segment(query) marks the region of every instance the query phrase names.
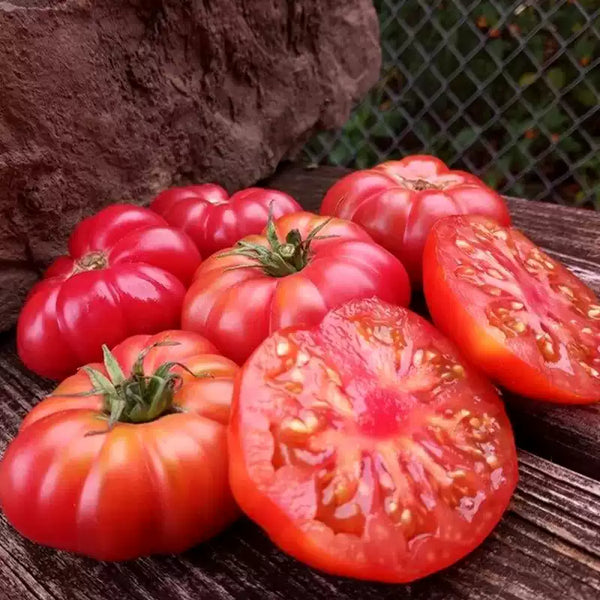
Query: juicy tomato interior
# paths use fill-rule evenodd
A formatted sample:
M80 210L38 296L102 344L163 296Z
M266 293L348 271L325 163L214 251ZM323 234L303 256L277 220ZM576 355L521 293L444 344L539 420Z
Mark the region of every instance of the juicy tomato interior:
M600 401L600 302L586 285L517 230L503 227L483 217L452 217L440 221L433 230L425 258L425 292L434 321L454 339L471 360L508 388L526 395L549 400L576 401ZM507 355L514 357L519 362L509 364Z
M463 362L452 345L427 322L410 311L375 300L361 300L330 312L316 330L287 329L268 338L248 361L239 380L230 429L230 478L237 503L287 552L313 566L335 574L392 582L410 581L443 568L467 554L485 538L504 512L517 481L516 453L511 428L495 389Z

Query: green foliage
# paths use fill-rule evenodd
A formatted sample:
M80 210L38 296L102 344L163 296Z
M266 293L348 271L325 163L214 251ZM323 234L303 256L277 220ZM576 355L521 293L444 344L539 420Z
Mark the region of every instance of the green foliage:
M375 0L381 23L384 66L380 82L357 108L332 146L325 144L323 135L309 144L307 154L319 157L325 147L329 163L363 168L384 160L422 151L433 153L453 165L471 169L505 193L540 199L551 199L600 208L600 12L597 0L546 0L514 2L447 0Z

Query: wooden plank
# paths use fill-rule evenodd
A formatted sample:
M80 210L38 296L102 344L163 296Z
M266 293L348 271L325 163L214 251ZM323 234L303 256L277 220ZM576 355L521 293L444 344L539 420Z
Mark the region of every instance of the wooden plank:
M600 404L578 407L573 406L563 407L527 400L507 393L505 398L515 430L519 446L548 458L593 478L600 479ZM590 211L512 198L507 199L514 223L538 244L563 263L600 295L600 214ZM312 170L289 165L269 181L268 185L289 192L308 210L317 210L326 191L334 181L350 171L336 167L321 167ZM416 293L412 308L423 314L427 314L423 297Z
M41 600L97 600L109 598L169 598L174 600L246 598L250 599L305 598L307 593L315 600L335 598L438 600L468 599L483 600L498 598L520 600L597 599L600 595L600 483L522 451L520 455L520 483L509 510L495 531L482 546L463 561L441 573L409 586L388 586L354 582L317 573L279 552L256 526L243 519L216 539L180 557L162 557L121 564L103 564L43 548L24 540L0 516L0 600L30 599ZM52 389L52 384L27 372L16 357L13 337L6 335L0 339L0 454L17 431L21 419L37 399Z
M38 546L23 539L0 517L0 600L103 600L113 598L190 600L199 598L260 600L309 598L313 600L346 599L380 600L386 598L420 600L496 599L533 600L596 600L600 595L600 484L522 451L520 457L521 482L506 515L491 536L471 555L443 572L414 584L398 586L374 584L333 577L316 572L280 552L255 525L244 518L215 539L179 557L167 556L122 563L100 563Z

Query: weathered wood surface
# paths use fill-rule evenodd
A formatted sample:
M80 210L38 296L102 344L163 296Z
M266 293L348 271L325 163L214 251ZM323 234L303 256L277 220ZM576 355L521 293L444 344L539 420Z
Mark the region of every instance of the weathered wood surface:
M408 586L378 585L331 577L312 570L279 552L258 528L244 518L214 540L178 557L161 557L120 564L99 563L43 548L24 540L0 516L0 600L104 600L108 598L150 600L295 599L328 600L332 599L489 600L596 600L600 595L600 413L597 407L560 409L508 398L521 447L534 450L540 457L520 449L520 482L509 510L491 536L469 557L441 573ZM535 240L556 255L599 291L600 217L590 213L510 199L515 222ZM49 391L53 385L27 372L16 357L12 335L0 336L0 454L16 432L21 418L36 400ZM297 168L285 170L269 183L292 193L308 208L316 208L327 188L342 171L328 167L309 172ZM545 459L551 459L574 468L578 473ZM422 310L422 298L415 303Z
M600 480L600 404L577 407L563 407L530 401L507 394L505 396L520 447L529 450L591 477ZM588 211L512 198L507 198L514 224L523 230L527 235L570 269L600 295L600 214ZM269 181L270 185L294 195L302 205L311 210L317 210L326 190L348 170L335 167L322 167L312 170L289 166ZM416 294L414 309L424 313L424 300Z
M244 518L215 539L179 557L160 557L121 564L100 563L43 548L22 539L0 516L0 600L105 600L109 598L151 600L245 599L252 600L298 599L417 600L597 600L600 594L600 484L522 451L520 457L521 481L508 511L490 537L468 557L441 573L411 585L379 585L332 577L314 571L278 551L257 527ZM17 412L21 412L22 402L16 401Z

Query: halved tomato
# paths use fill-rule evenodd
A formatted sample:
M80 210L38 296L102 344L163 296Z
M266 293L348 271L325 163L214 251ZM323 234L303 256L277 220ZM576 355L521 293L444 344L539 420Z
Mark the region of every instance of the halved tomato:
M422 318L406 309L372 299L354 301L330 312L316 329L285 329L268 338L247 361L237 382L229 431L230 479L234 495L242 509L285 551L312 566L334 574L390 582L408 582L448 566L475 548L491 531L506 508L517 481L517 463L513 435L502 404L493 386L463 361L452 344Z
M435 225L427 241L424 257L424 289L429 309L436 325L457 343L463 354L494 380L510 390L531 398L564 403L587 403L600 400L600 303L592 291L574 275L544 252L516 229L503 227L484 217L447 217Z

